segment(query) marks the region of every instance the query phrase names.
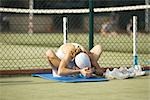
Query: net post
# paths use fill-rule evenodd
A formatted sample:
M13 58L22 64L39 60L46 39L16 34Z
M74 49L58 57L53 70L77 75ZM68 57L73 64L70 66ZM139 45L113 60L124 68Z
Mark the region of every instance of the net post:
M2 13L0 13L0 32L2 32L2 23L1 25L2 19ZM0 2L0 6L2 6L1 0Z
M94 29L93 31L94 25L94 18L93 13L94 15L93 4L93 0L89 0L89 50L93 48L93 46L94 42L93 44L94 35L93 37Z
M67 17L63 17L63 39L64 37L63 43L66 44L67 43L67 39L68 29L68 18Z
M30 9L29 16L29 20L28 29L28 33L31 34L33 33L33 12L32 12L34 4L34 0L29 0L29 11Z
M138 36L137 29L137 16L133 16L133 66L137 69L139 69L140 66L139 65L138 60L137 47L138 46L137 41L137 34Z
M147 8L146 7L145 14L145 30L146 32L150 32L150 27L149 29L150 25L150 17L149 19L150 15L150 10ZM145 0L145 5L148 5L146 6L150 5L150 1L149 0Z

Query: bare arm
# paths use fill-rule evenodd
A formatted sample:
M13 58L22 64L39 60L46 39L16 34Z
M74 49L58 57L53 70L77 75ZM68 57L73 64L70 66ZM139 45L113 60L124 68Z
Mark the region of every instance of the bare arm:
M95 69L95 74L102 76L104 72L104 68L100 67L98 63L94 58L94 56L93 58L91 53L90 57L91 55L91 62L93 67L94 65Z
M87 67L82 69L69 69L67 66L70 61L72 58L70 55L71 51L69 54L68 52L62 60L61 60L58 70L58 75L65 76L66 75L79 74L80 73L86 77L91 77L92 75L92 70L88 69Z
M70 52L68 53L66 53L64 57L61 61L59 65L58 71L58 75L63 75L61 76L68 75L81 73L80 72L79 68L78 70L76 70L67 68L68 63L71 61L72 57L70 56Z
M94 68L95 75L96 74L102 76L104 72L104 68L101 68L96 60L93 55L93 53L85 49L83 49L83 53L84 52L90 57L91 63Z
M95 57L94 56L94 55L91 51L87 50L83 47L81 47L81 50L87 54L90 58L92 66L93 68L94 66L94 70L95 74L100 75L100 76L103 75L104 71L104 68L101 68L98 63Z

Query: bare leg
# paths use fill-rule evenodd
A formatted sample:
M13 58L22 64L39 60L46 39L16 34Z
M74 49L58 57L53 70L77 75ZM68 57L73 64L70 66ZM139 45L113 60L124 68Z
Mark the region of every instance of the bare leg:
M96 74L102 76L104 72L104 68L101 68L98 63L97 61L98 61L102 53L102 49L100 45L97 45L90 50L91 54L91 57L90 55L92 66L94 66L96 68L95 71Z
M97 45L93 47L90 51L93 55L93 57L94 57L97 62L98 60L99 59L101 54L102 54L102 49L100 45Z
M48 50L46 53L46 55L48 59L49 63L51 66L53 70L57 70L59 66L61 60L60 60L52 50Z

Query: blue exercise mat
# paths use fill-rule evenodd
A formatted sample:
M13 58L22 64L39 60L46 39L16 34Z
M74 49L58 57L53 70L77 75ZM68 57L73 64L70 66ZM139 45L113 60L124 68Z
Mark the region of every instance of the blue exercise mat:
M34 76L49 80L52 80L60 82L72 83L83 82L97 82L108 81L108 79L99 77L86 78L80 77L68 77L70 76L66 77L62 76L64 77L53 77L53 75L51 74L32 74L32 76Z

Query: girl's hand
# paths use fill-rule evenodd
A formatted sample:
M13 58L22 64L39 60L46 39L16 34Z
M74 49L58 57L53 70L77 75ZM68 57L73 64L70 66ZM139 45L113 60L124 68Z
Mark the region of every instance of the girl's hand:
M85 77L90 78L88 77L92 77L93 72L91 68L87 67L86 68L80 69L80 73Z

